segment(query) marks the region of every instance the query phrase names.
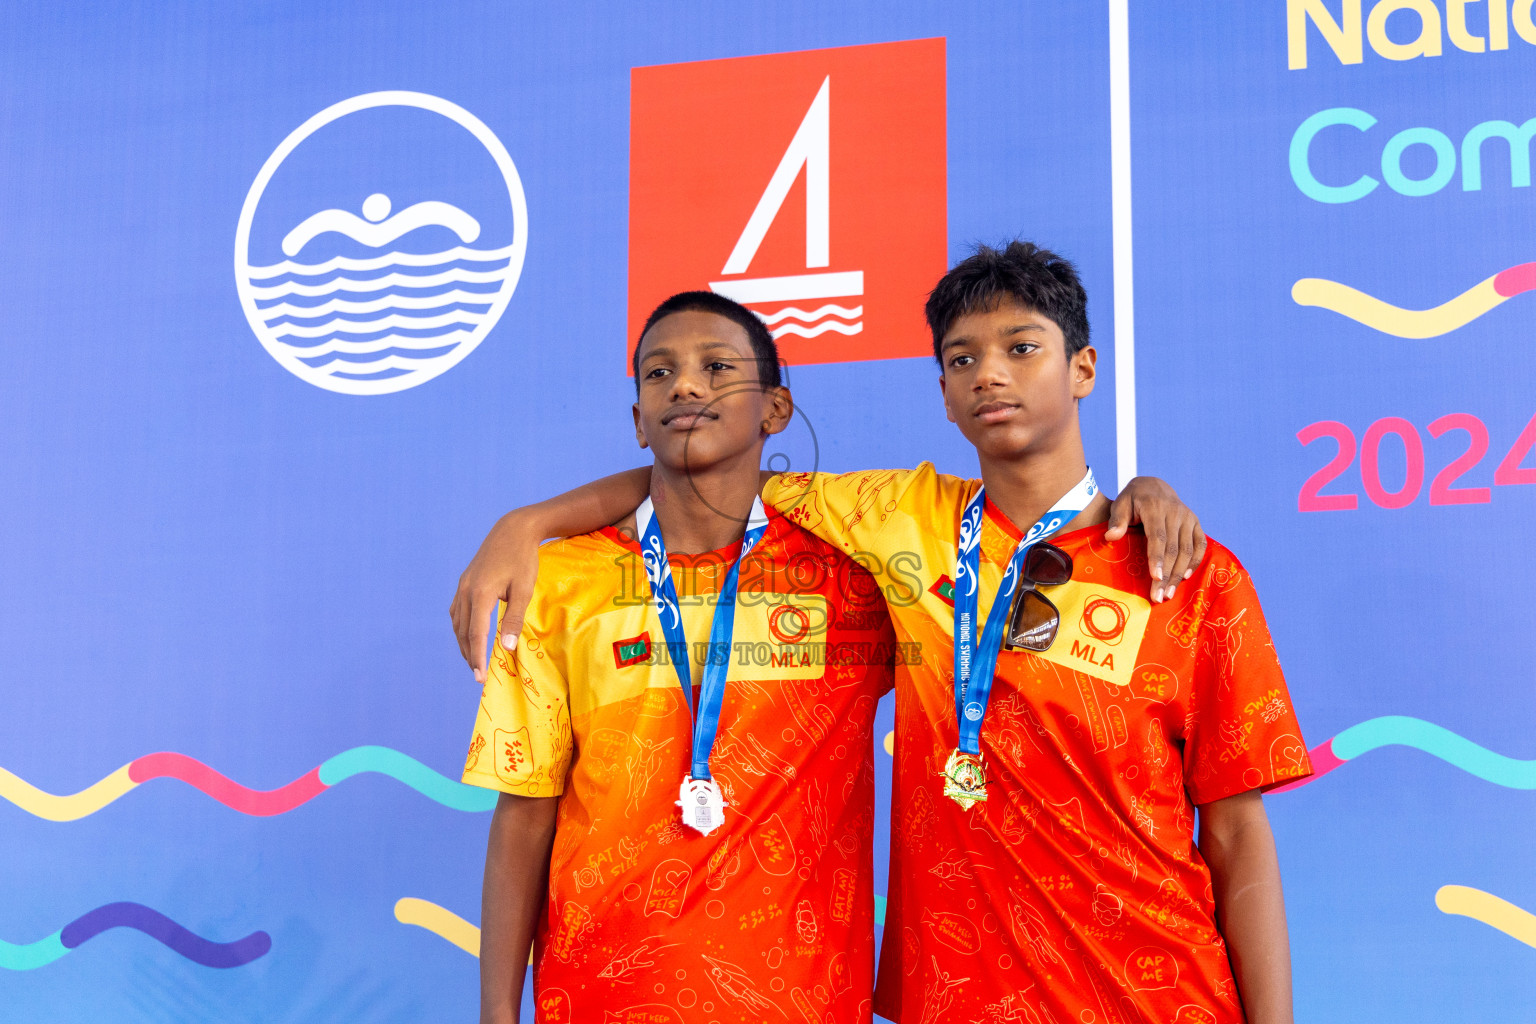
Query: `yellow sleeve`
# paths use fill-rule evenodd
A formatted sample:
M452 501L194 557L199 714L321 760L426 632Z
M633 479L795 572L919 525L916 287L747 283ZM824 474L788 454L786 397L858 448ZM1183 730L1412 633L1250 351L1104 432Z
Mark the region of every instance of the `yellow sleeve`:
M467 784L522 796L553 797L563 792L573 749L567 682L556 663L555 651L526 625L515 653L507 651L497 644L480 702L462 781Z
M886 530L892 514L905 506L912 497L918 480L937 476L931 463L925 462L910 470L873 470L844 473L785 473L773 475L763 489L762 499L795 524L850 555L865 551L886 559L891 552L884 551Z

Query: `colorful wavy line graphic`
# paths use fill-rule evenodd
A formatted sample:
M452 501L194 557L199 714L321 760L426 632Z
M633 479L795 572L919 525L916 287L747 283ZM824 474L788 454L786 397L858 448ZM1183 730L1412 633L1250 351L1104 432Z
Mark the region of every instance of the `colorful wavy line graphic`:
M1386 716L1365 721L1347 729L1310 751L1314 769L1313 776L1275 788L1272 792L1282 792L1306 785L1362 754L1386 746L1408 746L1429 754L1486 782L1512 789L1536 790L1536 760L1519 760L1493 752L1433 723L1406 716Z
M404 924L417 926L435 934L477 958L480 954L481 930L447 909L430 901L413 897L406 897L398 900L393 909L397 920Z
M1435 896L1436 907L1445 913L1471 918L1489 926L1526 945L1536 948L1536 915L1514 904L1479 889L1458 885L1441 886Z
M362 746L339 753L294 781L273 790L255 790L239 784L193 758L174 752L153 753L133 760L91 786L73 794L55 796L0 767L0 797L30 813L51 821L72 821L93 814L140 785L157 778L172 778L186 783L232 809L251 816L270 816L285 813L310 801L324 791L356 775L370 773L388 776L435 802L455 810L470 812L490 811L496 803L496 793L451 780L401 752L383 746Z
M1392 305L1354 288L1327 279L1307 278L1299 280L1292 287L1292 298L1298 305L1324 308L1357 321L1375 330L1402 338L1419 339L1439 336L1460 328L1516 295L1536 289L1536 263L1526 263L1505 270L1488 278L1441 305L1426 310L1411 310Z
M264 956L272 946L270 935L259 930L235 941L222 943L203 938L152 908L134 902L116 902L99 907L81 916L47 937L28 944L19 945L0 940L0 969L20 971L39 968L57 960L90 939L112 928L125 927L137 930L153 938L188 960L210 968L230 968L242 966Z

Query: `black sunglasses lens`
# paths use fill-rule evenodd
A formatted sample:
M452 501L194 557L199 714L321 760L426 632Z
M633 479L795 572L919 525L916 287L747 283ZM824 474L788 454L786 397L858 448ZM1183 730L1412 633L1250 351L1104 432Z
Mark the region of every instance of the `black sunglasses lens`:
M1073 569L1072 559L1065 551L1053 545L1041 543L1031 548L1025 558L1024 577L1038 585L1061 585L1070 581Z
M1024 590L1015 604L1008 631L1007 642L1009 647L1038 653L1049 649L1056 637L1060 620L1059 612L1051 601L1034 590Z

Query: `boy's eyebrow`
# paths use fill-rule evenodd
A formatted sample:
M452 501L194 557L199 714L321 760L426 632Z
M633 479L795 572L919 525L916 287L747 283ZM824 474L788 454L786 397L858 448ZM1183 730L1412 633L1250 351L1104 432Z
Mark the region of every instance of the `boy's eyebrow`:
M734 344L723 340L715 340L700 346L704 350L714 350L722 348L728 349L734 354L740 355ZM751 356L745 356L742 358L751 358Z
M1022 323L1003 328L1000 333L1004 336L1010 336L1024 332L1045 332L1046 328L1042 324L1032 323ZM941 346L941 353L955 346L968 343L972 340L969 336L958 336L946 340Z
M737 351L734 345L724 340L714 340L706 343L699 347L701 351L712 351L723 348L730 350L731 354L739 358L746 359L754 358L753 354L744 355ZM663 345L648 351L640 360L641 366L656 357L674 357L676 353L670 348Z
M1016 324L1001 330L1001 334L1007 338L1012 335L1020 335L1027 330L1037 330L1042 333L1044 332L1044 324ZM943 353L948 352L957 345L965 345L972 341L970 335L961 335L956 338L950 338L941 345L938 345L938 352Z

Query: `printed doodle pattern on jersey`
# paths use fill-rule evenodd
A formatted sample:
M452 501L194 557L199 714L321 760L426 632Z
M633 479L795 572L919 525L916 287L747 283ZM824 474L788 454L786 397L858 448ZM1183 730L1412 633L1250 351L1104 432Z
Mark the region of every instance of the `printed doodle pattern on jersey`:
M967 812L941 797L937 761L956 745L950 606L940 583L969 584L957 572L957 544L980 545L982 601L994 594L1021 532L989 506L977 530L959 520L979 484L939 475L927 466L877 480L891 500L881 517L854 517L877 474L811 475L771 482L764 497L842 551L869 551L873 566L904 552L922 565L918 600L890 606L898 638L921 643L921 661L898 664L892 884L875 1011L900 1021L1122 1022L1126 1024L1212 1024L1242 1020L1225 948L1216 929L1209 872L1193 850L1194 806L1310 774L1310 763L1251 581L1236 559L1217 543L1173 600L1152 607L1144 538L1137 532L1110 543L1099 526L1052 537L1075 561L1071 583L1042 589L1063 613L1056 641L1045 655L1003 650L981 739L990 799Z
M741 679L731 665L712 764L728 801L724 826L706 838L682 827L674 801L688 765L692 721L665 644L652 641L647 659L616 661L614 641L662 635L657 609L632 590L646 575L639 547L609 530L542 548L541 576L516 653L494 659L467 760L464 781L512 793L559 797L547 906L535 938L535 1005L539 1024L757 1024L762 1021L869 1021L872 972L873 715L877 700L891 686L887 656L895 639L872 580L835 549L772 514L762 541L742 562L733 656L754 657ZM677 614L688 637L708 637L715 593L735 550L670 559L678 603L660 614ZM875 652L865 660L802 655L816 644ZM689 644L697 681L708 645ZM821 565L826 571L801 574L783 570L786 565Z

